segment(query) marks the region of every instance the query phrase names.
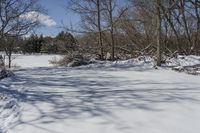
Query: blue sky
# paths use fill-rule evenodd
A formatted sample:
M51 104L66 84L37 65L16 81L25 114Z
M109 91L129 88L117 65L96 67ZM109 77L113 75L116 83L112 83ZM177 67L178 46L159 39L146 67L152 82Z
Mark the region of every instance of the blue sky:
M69 0L39 0L39 2L47 11L47 15L49 16L46 16L47 19L52 21L56 23L55 24L51 26L44 26L37 29L36 32L38 34L43 34L45 36L55 36L62 30L64 30L60 27L63 27L65 25L70 26L70 23L72 23L74 27L77 27L79 21L79 17L78 15L66 10L67 5L68 1ZM118 4L123 5L125 2L125 0L117 0L118 2ZM44 20L46 19L41 19ZM43 15L42 17L44 17Z
M57 35L57 33L61 31L63 26L66 25L68 25L69 26L71 22L75 25L77 24L79 20L79 16L73 13L66 10L67 2L67 0L40 0L39 3L47 10L47 14L49 17L49 19L51 19L56 22L56 25L50 26L43 26L35 30L37 34L42 34L46 36L53 36Z

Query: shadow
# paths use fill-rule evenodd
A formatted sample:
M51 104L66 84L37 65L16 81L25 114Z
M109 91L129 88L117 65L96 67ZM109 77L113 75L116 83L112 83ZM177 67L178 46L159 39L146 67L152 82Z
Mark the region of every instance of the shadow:
M1 86L0 89L1 92L11 96L17 100L20 105L27 105L31 107L34 112L38 112L39 115L29 120L23 120L23 113L19 116L19 120L12 126L14 127L23 124L31 125L37 128L44 128L42 127L38 127L36 123L48 124L67 119L79 119L108 116L115 117L111 110L120 108L125 109L139 109L149 111L162 111L162 109L157 106L158 104L169 103L196 102L200 101L196 95L200 95L200 87L193 88L182 82L161 82L154 80L137 80L113 76L106 71L110 70L94 70L86 68L79 69L77 68L39 68L35 69L25 69L14 72L17 76L0 81ZM120 124L114 121L106 120L110 123ZM52 131L48 129L42 129L47 131L56 133L56 131Z

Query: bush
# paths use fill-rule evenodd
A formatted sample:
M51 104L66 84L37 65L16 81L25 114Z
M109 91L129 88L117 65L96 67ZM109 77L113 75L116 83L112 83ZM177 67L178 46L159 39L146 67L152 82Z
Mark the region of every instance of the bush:
M3 78L9 77L14 75L12 71L7 70L3 69L4 70L0 70L0 79L5 79Z
M78 66L87 65L91 63L92 63L88 57L78 53L73 53L75 54L69 54L65 55L62 59L58 60L54 59L49 62L53 64L56 65L65 66L74 67Z

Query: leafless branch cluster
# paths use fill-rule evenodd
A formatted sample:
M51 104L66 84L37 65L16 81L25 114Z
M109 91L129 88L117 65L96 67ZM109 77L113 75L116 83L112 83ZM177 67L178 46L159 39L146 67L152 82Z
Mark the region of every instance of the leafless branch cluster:
M104 58L107 52L111 53L111 59L115 59L119 56L130 55L130 57L142 55L147 55L156 56L157 61L157 65L160 65L162 61L162 55L174 56L177 54L200 54L200 39L200 0L131 0L127 0L122 3L116 0L70 0L71 3L69 9L80 15L81 19L81 25L82 31L86 31L82 35L80 43L90 45L99 48L102 58ZM90 40L89 42L86 40Z
M28 19L25 17L22 16L28 15L31 12L39 12L41 11L41 7L38 5L37 4L37 0L0 0L0 42L1 48L3 48L5 52L9 59L9 68L11 65L11 56L18 39L22 36L27 34L29 32L39 24L37 21L33 21L32 19Z

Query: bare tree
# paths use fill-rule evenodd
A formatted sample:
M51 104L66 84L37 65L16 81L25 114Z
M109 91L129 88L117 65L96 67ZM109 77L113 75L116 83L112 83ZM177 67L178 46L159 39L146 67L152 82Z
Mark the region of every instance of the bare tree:
M198 24L200 19L198 19L199 17L199 2L195 0L167 0L168 4L167 4L163 2L161 6L162 11L164 15L164 17L169 26L172 30L176 39L175 38L175 43L177 47L178 53L180 54L184 53L185 54L191 54L194 50L195 46L199 43L197 42L198 40Z
M108 30L110 34L110 38L109 41L110 39L111 49L111 59L114 60L115 60L116 46L116 40L115 36L117 28L117 26L120 21L122 17L126 12L129 9L126 7L120 6L117 4L117 0L102 0L104 12L103 11L104 18L107 23L107 32Z
M101 9L100 4L101 6L100 1L101 0L97 0L97 12L98 16L97 14L97 19L98 23L97 21L98 24L97 24L99 36L98 39L99 37L99 42L101 54L101 59L104 59L103 48L102 35L101 21Z
M127 12L124 13L120 20L120 29L126 35L124 39L129 41L130 42L126 49L131 51L132 56L135 57L141 55L150 55L153 53L155 53L155 49L154 45L156 28L155 29L156 26L154 14L155 13L154 9L154 5L155 5L154 1L136 0L131 0L131 3L128 5L131 5Z
M162 61L164 61L164 57L162 60L161 53L171 57L175 56L179 54L200 54L200 1L198 0L139 0L129 0L125 1L128 5L128 10L124 12L123 7L121 11L116 10L122 8L116 4L116 0L72 0L76 6L75 6L74 10L79 13L82 19L82 28L86 28L88 32L83 35L83 38L91 37L93 40L97 39L98 45L99 47L104 45L103 53L111 50L111 58L113 61L119 52L123 53L120 55L128 53L127 56L135 57L141 55L146 55L155 56L156 52L157 64L159 67ZM88 41L83 44L92 44L96 46L96 42L90 41L90 39L84 39ZM100 41L99 38L103 38ZM96 12L100 11L99 14ZM98 3L100 4L98 8Z
M105 16L108 18L108 28L110 33L111 45L111 59L114 60L115 58L115 49L114 34L114 23L113 16L114 10L115 6L114 8L115 1L113 0L103 0L103 5L104 3L105 11L108 13L104 13L109 15Z
M101 13L102 9L101 5L101 0L70 0L70 4L69 2L70 7L67 7L76 13L78 13L80 15L81 19L81 26L85 32L82 31L82 33L96 33L98 36L98 45L100 49L100 58L103 59L104 57L103 43L102 38L102 29L101 20L102 22Z
M195 16L194 14L196 21L196 33L193 45L192 45L190 50L192 50L189 52L193 52L195 48L198 44L200 40L199 41L200 29L200 1L198 0L189 0L189 2L193 5L194 11Z
M9 69L11 66L11 58L14 44L10 44L12 43L16 43L13 41L11 41L8 39L12 38L11 40L16 37L22 36L26 34L34 28L39 24L36 19L34 22L32 19L27 19L27 17L23 17L34 11L35 12L40 12L41 10L40 6L37 5L37 0L1 0L0 3L0 36L1 44L5 51L9 59Z
M5 46L6 45L4 48L6 55L8 58L8 68L11 68L11 63L13 59L12 60L12 55L13 51L17 48L17 45L19 45L20 38L17 36L6 35L4 38L5 42Z

